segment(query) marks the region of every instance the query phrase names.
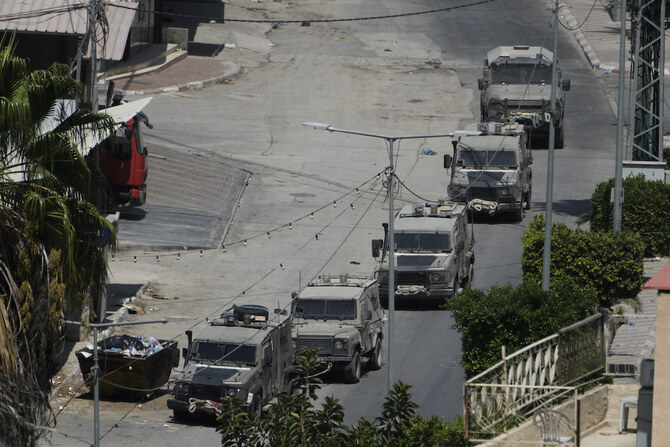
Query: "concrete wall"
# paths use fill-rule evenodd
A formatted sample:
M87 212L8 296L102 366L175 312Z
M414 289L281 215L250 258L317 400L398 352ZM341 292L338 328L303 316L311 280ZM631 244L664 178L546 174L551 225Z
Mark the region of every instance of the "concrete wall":
M667 324L670 319L670 291L659 290L657 301L656 328L656 336L654 356L654 382L651 446L656 447L666 446L670 441L670 407L670 383L668 379L670 372L670 329Z

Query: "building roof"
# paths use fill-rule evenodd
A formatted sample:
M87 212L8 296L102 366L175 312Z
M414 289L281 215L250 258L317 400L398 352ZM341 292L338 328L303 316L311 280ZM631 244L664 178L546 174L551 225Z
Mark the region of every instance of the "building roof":
M82 36L86 33L88 25L88 9L89 2L84 0L3 0L0 4L0 32L7 31L15 31L19 33L40 33L60 35L78 35ZM135 0L107 0L102 2L108 22L109 30L104 48L100 44L96 56L100 59L115 60L121 60L125 49L126 42L138 5ZM102 31L98 25L98 37L102 39ZM84 57L90 57L90 51L86 51Z
M670 290L670 261L659 273L645 283L643 286L644 289Z

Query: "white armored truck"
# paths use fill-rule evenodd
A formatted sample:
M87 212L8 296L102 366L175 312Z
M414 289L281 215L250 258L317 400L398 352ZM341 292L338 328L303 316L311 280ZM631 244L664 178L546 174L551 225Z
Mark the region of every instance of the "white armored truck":
M493 216L505 213L512 216L517 221L522 221L524 209L530 209L532 190L532 152L527 146L527 135L522 124L482 123L477 126L481 134L477 136L465 136L453 141L454 155L444 154L444 168L451 169L451 179L448 188L448 196L451 201L462 203L467 207L469 213L481 213Z
M171 391L173 396L167 400L167 407L173 410L175 420L182 420L194 413L216 414L217 407L225 396L238 398L249 413L260 417L263 406L281 393L289 393L295 370L291 337L291 313L277 308L272 314L266 307L255 305L232 306L193 337L191 331L187 331L188 348L184 348L185 365Z
M412 300L431 301L440 303L449 297L456 295L463 287L473 284L475 256L473 250L474 243L467 227L466 206L459 203L447 202L445 203L426 203L406 205L397 213L394 222L394 254L395 259L394 278L395 300L405 301ZM376 274L381 302L387 305L389 289L389 264L386 255L388 251L388 225L383 223L385 238L372 241L372 256L380 261Z
M548 136L550 123L552 119L550 107L553 58L553 52L539 46L517 45L513 46L499 46L488 52L484 61L483 78L479 79L481 122L494 122L521 123L531 127L533 135ZM553 117L555 129L555 148L564 148L564 132L563 121L565 105L565 92L570 89L570 80L563 79L561 69L557 65L557 90L556 113Z

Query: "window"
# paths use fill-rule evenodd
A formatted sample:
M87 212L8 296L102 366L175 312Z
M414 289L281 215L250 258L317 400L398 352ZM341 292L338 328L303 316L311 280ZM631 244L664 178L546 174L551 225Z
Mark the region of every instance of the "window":
M451 246L450 235L443 233L403 233L394 233L395 249L397 250L412 251L418 251L422 250L427 251L451 251Z
M225 363L240 363L253 366L256 362L256 346L245 345L224 343L200 342L195 342L191 356L191 360L206 363L212 363L216 364Z
M300 318L327 319L339 319L346 320L355 319L357 315L356 306L356 302L352 299L341 300L329 299L298 299L296 306L296 312Z
M493 65L491 68L491 83L496 84L550 84L552 77L552 69L550 65L530 63L520 63L508 62L508 63Z

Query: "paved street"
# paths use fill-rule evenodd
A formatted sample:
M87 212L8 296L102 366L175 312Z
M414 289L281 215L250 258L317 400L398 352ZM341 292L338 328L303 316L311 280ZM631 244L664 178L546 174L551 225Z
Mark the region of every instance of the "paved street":
M278 25L245 23L201 24L194 38L203 43L236 43L235 48L223 50L215 59L240 65L240 73L225 83L215 83L204 88L156 94L146 111L155 127L144 134L151 155L147 204L136 218L127 212L121 222L122 249L109 266L112 284L151 284L131 321L176 317L181 321L141 327L141 333L165 339L175 338L186 347L185 329L196 330L231 304L258 303L272 308L287 306L291 295L319 273L372 273L376 265L370 254L370 240L383 237L381 224L388 221L388 204L379 174L389 163L382 139L322 132L300 125L306 121L325 122L341 128L396 135L442 133L464 128L480 118L477 85L485 52L498 45L520 43L550 46L549 11L554 2L531 0L500 0L492 3L428 15L366 21ZM574 224L587 209L595 184L612 176L615 118L611 105L612 91L593 69L571 32L560 30L559 55L565 75L573 80L566 113L566 148L556 152L554 201L555 220ZM460 365L460 340L448 311L409 309L396 312L395 376L409 384L421 415L439 415L449 419L462 412L463 371ZM101 407L101 432L107 445L213 445L220 440L210 423L186 425L173 422L163 396L144 402L104 402ZM475 287L486 289L495 284L521 282L521 235L534 214L545 210L546 150L534 150L532 208L520 224L504 220L479 222L472 227L476 242ZM430 0L419 5L400 1L301 1L289 3L268 2L253 10L237 2L225 6L228 18L274 18L365 17L406 13L442 7L442 1ZM445 197L448 178L442 166L442 154L452 152L449 138L401 141L397 148L397 175L409 187L398 191L397 205ZM320 396L334 395L346 406L346 423L377 416L386 392L387 368L366 372L359 385L344 385L339 377L328 377ZM63 407L51 445L75 445L89 443L92 435L90 394L79 398L67 392L53 402ZM137 326L123 331L137 334Z

